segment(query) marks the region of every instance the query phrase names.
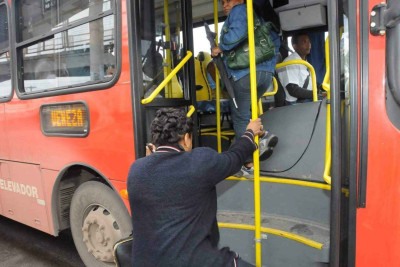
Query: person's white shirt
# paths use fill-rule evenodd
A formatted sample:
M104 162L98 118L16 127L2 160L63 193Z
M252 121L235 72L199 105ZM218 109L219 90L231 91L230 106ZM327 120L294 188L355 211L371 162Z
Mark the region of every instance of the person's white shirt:
M293 102L297 101L296 97L290 95L285 87L290 83L295 84L302 88L309 74L307 67L303 65L297 64L295 65L290 65L286 67L282 68L278 70L278 76L283 87L285 91L286 97L286 101ZM297 52L294 52L288 56L283 62L291 60L301 60L301 58ZM307 88L308 90L312 90L312 85L311 78L310 76L309 81Z

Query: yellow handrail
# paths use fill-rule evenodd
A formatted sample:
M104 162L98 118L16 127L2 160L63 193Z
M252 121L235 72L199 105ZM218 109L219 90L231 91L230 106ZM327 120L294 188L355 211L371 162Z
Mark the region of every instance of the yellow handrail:
M260 179L261 182L275 183L280 184L286 184L290 185L307 187L325 190L331 190L331 185L323 183L317 182L294 180L290 178L279 178L273 177L261 176ZM240 178L233 176L229 176L231 177L226 178L226 180L233 181L241 181L252 182L253 180L246 178ZM347 198L349 195L349 190L346 188L342 188L342 194L343 192Z
M266 233L273 234L279 236L296 241L317 249L321 250L323 246L323 244L295 234L280 230L271 228L263 227L261 227L261 232ZM221 222L217 225L222 228L235 229L247 230L254 231L255 227L252 225L245 224L225 223Z
M324 172L323 177L324 181L328 184L331 184L331 178L330 174L331 166L331 125L330 116L331 112L330 107L330 67L329 44L329 39L327 38L325 42L325 53L326 71L322 85L323 89L327 92L327 98L326 121L326 134L325 159Z
M221 129L221 137L224 136L230 135L232 136L234 135L234 131L232 130L226 130L222 131ZM203 134L204 133L214 133L216 132L216 128L208 128L204 129L201 129L201 133Z
M326 136L325 143L326 141L325 152L325 158L324 171L323 178L326 183L330 185L331 183L330 168L331 170L331 132L330 111L330 104L329 102L330 98L330 94L328 90L327 93L327 102L328 100L326 111Z
M195 107L192 105L189 106L189 111L188 111L186 116L189 117L191 117L195 110Z
M329 47L329 38L327 38L325 42L325 58L326 72L323 81L322 86L325 91L329 92L330 90L330 64Z
M276 94L278 89L278 85L277 81L275 77L274 76L272 80L273 84L273 91L264 93L263 96L265 97L272 96ZM261 98L258 103L258 107L259 117L262 113L263 115L263 110Z
M312 65L306 61L304 60L289 60L284 62L283 62L276 65L276 69L278 69L291 65L304 65L309 70L311 78L312 83L313 101L318 101L318 96L316 78L316 74L314 69Z
M212 132L208 132L204 133L201 133L201 136L217 136L217 134ZM230 140L230 138L226 136L222 136L221 134L220 138L228 141Z
M260 177L259 149L256 149L253 154L254 180L254 220L255 262L257 267L262 267L262 253L261 249L262 245L261 240L261 200ZM254 30L253 5L252 1L247 1L246 5L247 7L248 32L249 62L250 80L251 102L251 119L255 119L258 118L258 102L257 95L256 72L255 47ZM258 145L259 140L257 135L255 138L255 143Z
M217 136L217 150L220 154L222 151L221 130L221 120L220 95L221 97L220 79L216 78L215 85L216 83L216 116ZM215 41L218 46L218 0L214 0L214 6L213 4L214 12L214 30L216 34ZM214 76L219 78L219 73L218 68L215 68L216 75Z
M186 55L182 60L159 85L147 98L142 99L141 103L143 104L147 104L152 102L157 95L163 90L165 86L176 74L183 66L192 56L192 52L188 50Z
M268 96L272 96L276 94L278 89L278 85L277 81L275 77L271 77L274 79L272 79L273 83L273 91L264 93L263 96L268 97Z

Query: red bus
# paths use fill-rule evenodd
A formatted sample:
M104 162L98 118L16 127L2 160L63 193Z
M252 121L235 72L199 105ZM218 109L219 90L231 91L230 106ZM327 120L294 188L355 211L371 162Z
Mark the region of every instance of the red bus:
M71 229L76 248L86 266L114 266L112 250L115 242L131 234L130 210L127 200L126 179L129 167L135 159L145 155L145 144L149 141L149 125L156 110L162 107L186 107L196 122L195 145L208 145L220 150L229 145L230 135L224 129L229 112L221 111L219 86L217 81L216 112L199 110L196 98L208 83L199 81L195 69L201 57L193 58L194 48L206 38L192 34L205 20L211 23L225 20L217 1L103 0L82 1L72 0L1 0L0 9L0 215L4 216L55 236L64 230ZM248 261L258 266L400 266L400 257L396 257L400 244L400 218L397 212L399 206L400 170L400 99L399 62L400 48L399 1L355 0L274 0L269 2L279 18L283 43L289 45L291 36L298 31L307 31L313 40L311 68L314 90L318 81L327 92L329 97L298 105L277 107L270 96L263 99L264 111L261 116L264 125L279 136L279 143L270 158L264 161L255 160L256 171L254 179L230 177L218 186L218 217L221 235L221 245L228 245ZM266 7L265 0L252 3L261 11ZM291 50L283 45L283 57ZM285 67L285 63L279 63L276 71ZM255 111L258 103L252 103ZM246 4L253 11L251 3Z

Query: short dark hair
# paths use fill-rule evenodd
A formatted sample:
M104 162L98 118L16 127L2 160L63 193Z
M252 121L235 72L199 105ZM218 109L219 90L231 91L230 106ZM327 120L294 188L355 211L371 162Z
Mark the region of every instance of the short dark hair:
M222 3L222 0L219 0L220 3ZM244 0L245 5L246 4L246 0ZM227 1L230 2L230 0Z
M193 123L191 118L186 116L185 110L181 108L162 108L157 111L155 117L150 126L151 132L152 140L155 146L166 145L176 145L186 133L192 134Z
M295 33L292 37L292 40L291 41L292 45L297 44L298 44L299 40L301 36L305 36L309 37L309 35L305 32L297 32L299 33Z

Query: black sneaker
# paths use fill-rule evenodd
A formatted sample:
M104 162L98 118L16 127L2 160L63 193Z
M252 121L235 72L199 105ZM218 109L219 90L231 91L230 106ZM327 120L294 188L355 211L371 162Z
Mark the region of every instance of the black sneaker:
M260 138L259 142L260 160L263 161L270 157L272 155L274 147L277 145L278 141L278 137L268 131L265 131L264 135Z

